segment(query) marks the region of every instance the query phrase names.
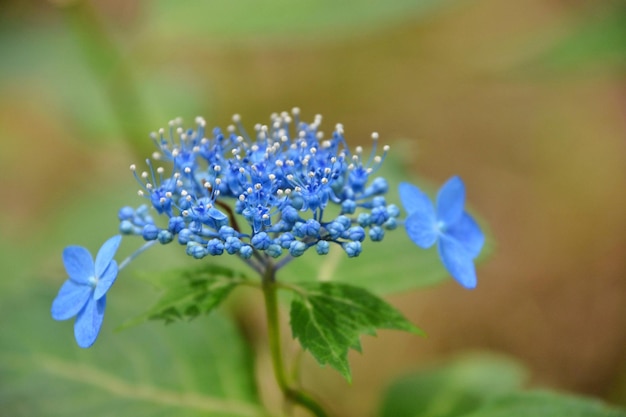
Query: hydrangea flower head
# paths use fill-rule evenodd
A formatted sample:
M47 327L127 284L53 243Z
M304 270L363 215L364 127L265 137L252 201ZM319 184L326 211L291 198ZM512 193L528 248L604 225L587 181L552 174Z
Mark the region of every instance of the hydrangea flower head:
M106 303L106 294L118 275L118 266L115 260L113 259L121 241L121 236L117 235L106 241L99 250L94 263L91 253L86 248L78 246L67 247L63 252L63 262L69 277L62 286L53 302L51 310L52 317L56 320L66 320L76 316L74 331L76 342L81 348L88 348L94 343L99 333L103 320Z
M204 119L197 117L193 128L184 128L181 119L170 120L168 126L150 134L156 150L141 169L133 163L131 170L140 187L138 195L145 202L135 207L125 206L118 211L119 229L122 235L138 237L146 242L119 265L113 260L122 238L115 235L104 243L94 259L87 249L77 246L67 247L63 253L63 261L69 277L62 286L52 304L52 318L63 321L75 317L74 334L79 347L86 348L94 344L102 325L107 293L121 270L152 245L179 244L189 257L200 260L208 256L237 256L263 278L274 277L276 271L313 248L317 255L327 255L333 246L343 251L348 258L358 258L367 247L363 241L382 242L387 234L403 224L411 240L424 249L436 244L443 264L453 277L468 289L477 286L474 262L484 243L484 236L477 224L464 210L465 190L461 178L453 177L439 191L436 208L426 194L411 184L400 183L400 197L407 213L406 220L400 220L401 210L387 200L389 185L386 179L378 174L389 150L389 146L378 147L378 133L372 133L369 153L361 147L350 148L344 137L344 127L338 123L329 135L321 130L321 116L317 115L311 123L301 122L299 109L272 114L267 125L257 123L250 135L236 114L233 123L224 130L217 128L207 131Z
M197 118L195 128L183 128L180 119L171 121L168 129L161 129L151 135L158 150L146 162L147 169L140 172L135 164L130 167L140 185L139 194L147 203L137 208L125 207L118 212L121 234L141 236L145 241L157 241L164 245L173 241L185 246L186 254L197 259L225 254L239 256L260 273L271 265L271 259L278 259L278 268L314 247L319 255L328 254L328 246L334 244L352 258L361 254L361 242L367 237L376 242L383 240L384 229L391 230L396 225L397 207L386 202L387 180L375 175L389 150L386 145L378 155L378 134L372 134L372 151L366 155L360 146L351 151L344 138L343 126L338 124L330 136L320 130L321 116L316 116L312 123L301 122L297 108L291 112L273 113L268 125L256 124L253 134L248 134L237 114L233 118L233 124L224 131L218 127L207 133L203 118ZM152 214L156 214L163 219L153 219Z
M485 240L484 235L475 221L464 209L465 197L465 188L461 179L455 176L448 180L440 189L437 196L436 209L433 205L429 197L417 187L408 183L400 183L399 192L402 203L407 213L405 224L406 231L411 240L421 248L428 248L436 243L441 260L450 274L465 288L475 288L477 282L474 261L482 249Z

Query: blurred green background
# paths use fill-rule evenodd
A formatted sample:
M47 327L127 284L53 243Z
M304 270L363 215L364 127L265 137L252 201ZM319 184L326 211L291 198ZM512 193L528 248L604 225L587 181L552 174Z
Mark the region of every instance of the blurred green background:
M103 334L92 351L80 351L71 340L71 323L55 323L49 317L49 306L65 276L60 257L64 245L78 244L95 249L117 229L116 210L122 205L139 203L127 166L152 152L148 134L178 115L190 121L203 114L209 125L227 126L233 113L241 113L245 126L267 121L270 113L299 106L306 120L322 112L327 132L338 122L343 123L351 145L361 144L376 130L409 172L439 184L456 173L465 179L470 203L488 223L497 245L493 257L479 267L479 288L469 293L452 282L392 297L391 301L430 335L426 340L390 331L364 341L364 354L351 356L354 382L350 387L330 369L318 369L312 360L304 358L304 382L341 416L368 416L380 401L379 391L401 373L469 350L489 350L514 356L527 366L533 384L591 395L626 406L626 8L625 1L531 0L520 2L482 0L206 1L5 1L0 3L0 176L2 199L0 214L0 415L69 415L78 394L82 413L105 407L97 389L112 393L130 379L168 384L254 402L256 385L266 399L275 396L266 352L259 353L254 364L243 361L247 343L263 344L259 305L254 294L243 294L233 306L246 341L219 315L188 327L149 325L113 335L113 329L138 308L132 292L147 289L130 281L116 284L115 292L131 295L111 297ZM223 375L211 389L181 371L176 355L206 364L208 376ZM129 368L109 381L80 367L95 360L114 368L128 360ZM224 353L218 346L206 353L211 337L201 335L203 322L239 347ZM139 269L172 257L167 266L187 260L161 249L137 262ZM210 362L229 363L246 375L245 382L228 380L229 368L213 369ZM143 354L161 358L157 365L141 359ZM186 342L167 350L172 338ZM410 275L411 263L401 264Z

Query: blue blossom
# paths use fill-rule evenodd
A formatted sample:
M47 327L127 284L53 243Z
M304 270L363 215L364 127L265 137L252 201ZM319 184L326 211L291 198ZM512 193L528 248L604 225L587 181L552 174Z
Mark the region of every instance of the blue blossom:
M82 348L88 348L93 344L98 336L103 320L106 303L106 294L116 279L118 272L118 266L115 260L113 259L121 241L121 236L117 235L106 241L99 250L94 261L90 253L86 248L78 246L67 247L63 252L63 262L69 277L62 286L52 305L51 311L52 317L56 320L66 320L76 316L74 331L76 342Z
M406 231L411 240L421 248L429 248L436 243L441 260L450 274L465 288L474 288L477 282L474 261L482 249L485 238L477 223L464 209L465 197L465 188L461 179L455 176L448 180L440 189L437 196L436 209L427 195L414 185L402 182L399 186L399 192L402 203L408 215L404 223Z
M279 267L313 247L319 255L327 254L331 245L339 246L351 257L358 256L362 249L360 244L369 234L376 243L384 238L382 227L392 231L400 214L395 206L387 204L385 198L389 188L386 179L376 175L390 148L385 145L379 155L378 134L372 134L371 151L367 154L360 146L351 151L344 138L343 126L338 124L329 138L320 130L321 116L316 116L311 124L300 121L299 109L294 109L290 114L286 112L272 114L268 125L257 124L252 135L243 128L239 115L233 117L234 124L224 130L217 128L207 132L203 118L196 118L196 128L184 129L180 119L171 121L167 129L161 129L151 135L157 149L142 171L132 164L131 169L140 186L139 195L147 201L137 208L123 207L118 213L121 233L164 244L176 242L185 247L186 253L197 259L225 254L239 256L259 272L270 266L271 258L285 258L278 261Z

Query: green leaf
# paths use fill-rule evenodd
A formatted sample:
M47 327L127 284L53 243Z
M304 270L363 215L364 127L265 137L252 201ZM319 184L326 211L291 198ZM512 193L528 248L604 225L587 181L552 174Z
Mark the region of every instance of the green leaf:
M525 379L526 372L518 363L504 357L490 354L473 354L463 356L448 364L405 376L394 382L386 392L379 414L380 417L412 416L443 417L451 417L475 410L487 400L499 394L508 393L521 387Z
M295 295L291 305L290 316L293 337L298 339L305 350L309 350L321 365L328 364L337 370L350 382L351 376L347 355L350 348L361 351L359 338L362 334L375 335L377 329L392 329L403 330L422 335L422 331L409 322L400 312L384 301L362 288L340 283L302 283L292 287Z
M143 287L133 280L119 280L108 294L108 304L103 327L96 344L91 349L79 349L73 339L73 320L58 323L50 318L49 308L59 286L41 282L25 291L0 293L0 316L5 324L0 342L0 415L16 417L38 416L44 417L121 416L145 417L166 416L189 417L257 417L268 416L260 404L256 390L253 366L248 348L232 323L217 313L190 323L177 323L167 326L154 322L120 333L114 333L112 328L148 298Z
M543 391L531 391L505 395L493 400L474 412L458 417L552 417L556 416L579 417L626 417L626 411L621 409L613 408L597 400Z
M157 303L146 312L124 324L123 329L148 320L163 320L168 323L178 320L190 320L200 315L209 313L223 302L234 288L245 281L244 276L222 266L210 264L199 268L187 269L178 269L151 274L148 280L164 291Z

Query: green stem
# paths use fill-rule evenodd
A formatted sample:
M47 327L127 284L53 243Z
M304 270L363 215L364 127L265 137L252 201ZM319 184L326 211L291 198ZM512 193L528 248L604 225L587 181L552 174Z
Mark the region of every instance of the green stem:
M295 403L307 409L314 415L318 417L327 417L329 416L321 406L309 393L290 384L284 364L280 339L279 319L278 315L277 284L275 280L275 270L272 265L268 265L263 279L263 283L262 287L264 295L268 328L268 336L271 355L274 373L278 384L284 396Z

